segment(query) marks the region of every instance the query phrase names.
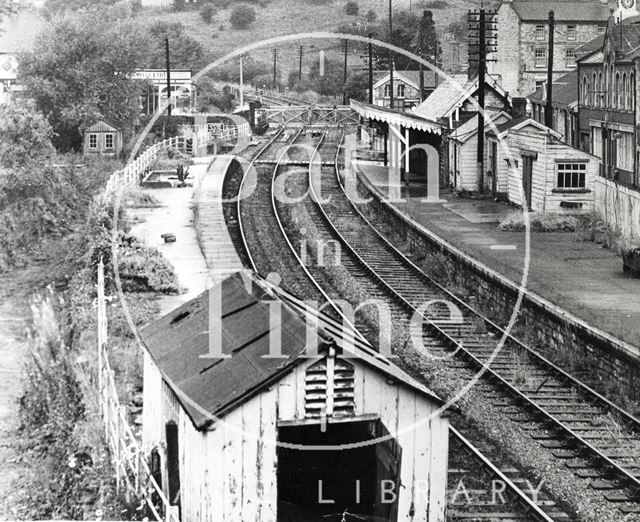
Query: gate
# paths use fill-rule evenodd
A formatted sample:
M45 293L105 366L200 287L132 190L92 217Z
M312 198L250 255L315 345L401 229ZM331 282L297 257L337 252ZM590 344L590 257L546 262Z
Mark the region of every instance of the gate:
M281 106L277 107L268 107L262 109L266 117L269 124L280 126L294 126L299 125L324 127L329 126L358 125L359 121L358 114L348 106Z

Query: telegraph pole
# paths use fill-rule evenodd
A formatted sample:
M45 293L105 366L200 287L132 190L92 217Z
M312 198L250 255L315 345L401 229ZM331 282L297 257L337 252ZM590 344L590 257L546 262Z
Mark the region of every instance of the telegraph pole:
M299 52L299 73L298 77L300 82L302 79L302 75L303 55L303 47L304 46L300 45Z
M348 63L348 40L344 40L344 59L343 82L343 105L347 105L347 85Z
M479 191L483 193L484 189L484 129L485 83L486 61L486 30L485 11L483 6L479 11L479 35L478 80L478 103L479 107L478 114L478 131L477 154L477 160L479 175Z
M552 91L553 79L554 44L554 31L555 25L554 16L554 12L552 9L548 14L549 25L548 48L547 74L546 91L545 118L545 125L550 128L552 127L553 123Z
M274 88L278 89L277 88L277 49L273 49L273 80Z
M390 78L389 82L390 90L390 108L393 109L394 96L393 89L394 85L393 78L393 53L389 49L389 64ZM393 35L392 12L392 0L389 0L389 44L393 44Z
M370 40L368 44L368 72L369 76L368 80L369 84L369 104L373 104L373 45L371 41L372 37L372 32L368 36Z
M168 37L165 37L166 66L166 75L167 95L168 99L167 112L167 119L170 120L172 111L171 106L171 89L170 66L170 60L169 41Z
M420 28L419 39L419 54L420 58L424 58L424 32L426 25L427 10L423 11L423 17ZM424 101L424 74L423 65L421 61L419 63L419 77L420 85L419 83L420 93L419 98L420 102Z

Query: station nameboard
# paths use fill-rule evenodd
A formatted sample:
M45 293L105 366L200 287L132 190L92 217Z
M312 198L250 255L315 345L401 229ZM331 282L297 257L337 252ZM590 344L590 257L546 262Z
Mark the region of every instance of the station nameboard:
M152 69L143 69L141 70L136 70L131 76L132 79L143 80L159 80L166 81L166 70ZM170 74L171 76L171 81L183 80L190 81L192 76L191 70L171 70Z

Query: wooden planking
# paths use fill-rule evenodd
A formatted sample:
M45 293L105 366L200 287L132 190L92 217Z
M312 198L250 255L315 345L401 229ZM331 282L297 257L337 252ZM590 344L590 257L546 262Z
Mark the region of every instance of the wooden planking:
M410 516L411 504L416 505L414 503L416 463L415 454L415 430L413 426L416 419L416 397L414 392L403 387L398 387L398 433L396 437L402 449L402 458L400 470L401 478L400 489L395 493L398 494L398 521L403 521L417 520Z
M449 423L447 418L440 416L431 420L429 433L431 440L431 446L430 465L429 516L428 520L445 520L448 458L449 430Z
M262 478L262 493L260 515L259 521L275 521L277 512L277 449L276 442L278 439L277 427L278 413L278 406L276 401L277 395L275 390L271 389L267 392L262 394L263 400L261 409L262 425L263 430L261 434L262 448L262 464L261 468Z

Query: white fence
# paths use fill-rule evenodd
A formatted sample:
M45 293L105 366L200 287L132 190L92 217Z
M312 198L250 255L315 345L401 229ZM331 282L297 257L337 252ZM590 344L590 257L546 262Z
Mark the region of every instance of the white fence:
M123 169L113 173L106 184L106 192L109 193L128 185L140 182L143 176L149 171L161 152L171 149L176 149L190 154L192 150L190 140L183 136L179 136L166 139L153 145L147 149L137 158Z
M97 324L98 344L98 383L101 413L104 425L106 438L116 473L116 485L118 493L124 493L129 499L133 496L142 503L146 504L149 512L158 521L179 522L178 507L170 504L166 496L153 477L145 456L129 424L126 407L120 404L113 370L110 366L108 352L108 332L103 263L99 262L98 273Z
M606 179L602 177L596 177L595 184L595 208L604 218L607 224L621 231L622 234L629 237L640 237L640 192L619 184L614 181Z

